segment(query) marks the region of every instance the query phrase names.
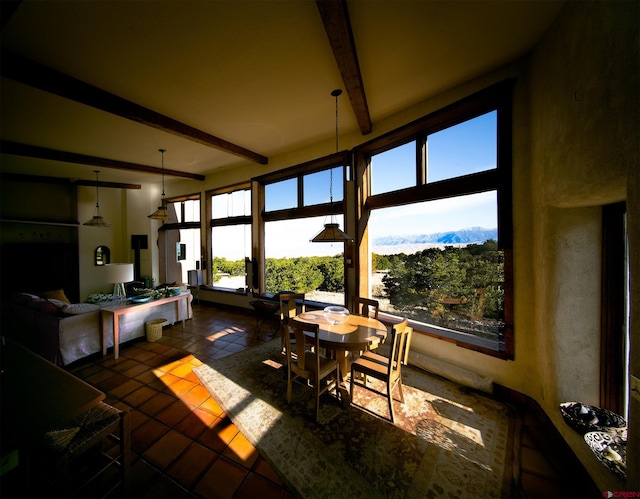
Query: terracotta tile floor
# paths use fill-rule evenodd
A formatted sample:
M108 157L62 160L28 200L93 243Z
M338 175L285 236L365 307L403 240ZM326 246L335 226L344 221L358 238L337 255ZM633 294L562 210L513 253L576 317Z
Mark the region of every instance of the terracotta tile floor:
M205 362L222 358L272 338L274 328L268 323L262 324L259 338L255 337L255 317L252 312L220 307L208 304L194 304L194 317L183 326L179 324L164 328L162 338L153 344L141 339L122 346L120 359L114 360L112 353L103 358L99 355L79 362L70 368L73 373L106 393L106 402L131 412L132 451L132 497L265 497L282 498L293 497L273 469L239 431L201 384L191 369ZM522 497L563 497L569 490L575 492L573 475L568 477L549 457L544 445L539 445L539 437L548 440L548 432L540 435L540 420L528 418L525 406L521 452L521 489L514 495Z

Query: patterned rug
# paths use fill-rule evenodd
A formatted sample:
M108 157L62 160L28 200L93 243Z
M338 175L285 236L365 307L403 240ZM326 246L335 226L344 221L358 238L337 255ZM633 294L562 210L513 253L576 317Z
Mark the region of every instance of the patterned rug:
M386 398L356 387L355 402L366 409L343 404L332 393L321 396L320 424L315 422L315 403L313 391L301 385L294 385L291 405L286 404L286 366L280 350L280 339L268 343L194 369L198 377L240 430L278 473L285 483L301 498L446 497L505 497L509 495L513 472L513 442L515 422L511 408L486 395L411 368L403 368L404 404L395 401L395 425L389 422Z

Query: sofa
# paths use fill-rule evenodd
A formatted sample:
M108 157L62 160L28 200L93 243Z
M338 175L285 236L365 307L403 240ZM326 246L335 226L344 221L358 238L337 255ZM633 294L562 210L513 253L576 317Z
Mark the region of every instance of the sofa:
M2 303L2 334L22 344L39 355L59 366L66 366L82 358L102 351L102 318L101 309L117 303L109 299L95 303L70 303L61 289L53 292L35 294L25 293L16 293ZM157 307L149 308L122 316L119 322L121 344L134 339L145 336L145 323L153 319L163 318L173 325L177 320L176 303L167 303ZM113 324L111 315L107 314L106 332L107 346L113 347ZM186 302L180 301L180 318L187 317Z

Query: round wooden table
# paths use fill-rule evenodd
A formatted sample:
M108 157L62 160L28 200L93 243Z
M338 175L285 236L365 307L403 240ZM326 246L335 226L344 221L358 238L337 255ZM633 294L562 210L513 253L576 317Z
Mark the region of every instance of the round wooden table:
M387 337L387 327L377 319L355 315L350 315L345 323L339 324L331 324L325 319L323 311L308 311L297 315L294 319L307 323L319 325L319 342L322 347L335 352L343 379L349 371L347 351L361 351L376 347Z

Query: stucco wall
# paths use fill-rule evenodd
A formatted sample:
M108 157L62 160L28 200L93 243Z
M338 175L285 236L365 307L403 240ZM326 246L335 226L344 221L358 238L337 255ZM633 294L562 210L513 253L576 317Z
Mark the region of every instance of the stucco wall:
M595 458L577 435L564 424L556 407L561 401L578 400L599 404L599 341L601 205L626 199L628 175L638 175L638 74L638 2L568 2L557 20L534 52L531 69L531 152L533 232L535 280L534 287L537 321L529 334L536 335L539 358L538 377L542 392L530 391L573 447L602 490L620 490L622 485Z

